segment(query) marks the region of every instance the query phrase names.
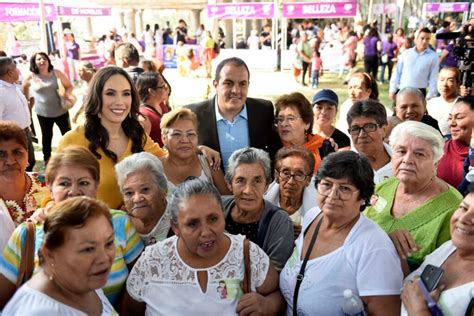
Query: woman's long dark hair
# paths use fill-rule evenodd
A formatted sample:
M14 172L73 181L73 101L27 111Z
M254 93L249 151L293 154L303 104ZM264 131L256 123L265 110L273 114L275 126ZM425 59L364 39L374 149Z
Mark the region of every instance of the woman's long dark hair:
M130 113L122 123L122 128L126 136L132 140L132 153L141 152L146 141L146 135L144 130L138 119L139 115L139 107L140 103L137 91L130 77L124 69L114 66L109 66L101 69L96 73L91 81L85 102L85 115L86 119L85 126L85 138L90 141L89 149L99 160L101 156L97 151L98 147L102 149L106 155L116 163L118 159L115 153L108 149L109 141L109 133L101 123L99 115L102 109L102 93L106 82L114 75L121 75L129 81L132 100Z

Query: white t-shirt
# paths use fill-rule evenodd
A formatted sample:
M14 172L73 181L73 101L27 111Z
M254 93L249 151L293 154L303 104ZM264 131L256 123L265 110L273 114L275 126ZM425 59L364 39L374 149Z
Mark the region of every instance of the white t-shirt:
M299 291L298 302L298 315L343 315L341 308L344 300L343 293L344 289L351 289L357 296L371 296L399 295L403 278L399 258L393 245L386 233L375 223L361 214L360 218L350 231L341 247L326 255L308 260L304 277ZM292 255L281 272L280 277L280 289L287 303L287 315L292 315L292 307L294 290L296 282L296 276L299 272L302 263L301 256L304 236L302 233L296 241L296 246ZM303 233L321 211L318 207L308 211L304 218ZM318 247L317 239L314 247Z
M391 161L388 162L388 163L377 170L373 170L374 174L374 183L377 184L383 181L392 176L393 176L393 170ZM387 155L391 158L393 154L393 150L389 144L383 143L384 148ZM358 152L356 148L354 146L352 149L353 151Z
M353 104L352 100L349 97L345 102L338 106L338 113L335 125L335 127L344 133L349 137L351 137L348 131L349 125L348 127L347 119L347 115L349 111Z
M295 224L301 225L303 221L303 217L308 210L317 206L318 206L317 200L316 189L314 184L315 176L313 176L308 186L304 188L303 193L302 200L302 204L298 210L290 216L291 220ZM269 186L263 197L268 201L279 207L281 207L279 203L280 195L279 184L274 180Z
M18 290L2 311L2 315L43 316L43 315L54 316L85 316L87 314L79 310L64 304L43 293L31 288L27 283ZM102 311L101 315L104 316L119 315L115 311L110 303L103 293L101 289L95 290L102 303Z
M449 316L464 315L471 299L474 295L474 282L469 282L460 286L449 289L442 292L438 301L438 305L445 316ZM425 257L425 260L420 267L409 275L405 280L405 282L412 280L417 276L421 275L425 267L429 264L440 267L456 249L451 240L449 240L442 245L432 253ZM407 314L405 307L402 305L401 315L406 316Z
M250 35L252 36L249 36L247 41L248 47L251 50L257 50L259 49L259 45L260 41L259 37L255 35Z
M440 129L443 135L451 134L448 121L449 114L456 100L452 102L448 102L441 97L430 98L427 102L427 110L430 115L437 120Z
M242 294L240 283L243 279L245 272L243 254L243 246L244 236L225 234L232 241L225 257L214 266L206 269L195 269L187 265L181 258L177 250L178 237L174 236L146 248L144 252L131 271L127 283L127 290L131 297L137 301L146 303L146 315L235 315L237 303ZM251 242L250 247L251 277L251 287L253 291L262 285L266 278L270 263L269 258L258 246ZM208 279L206 293L201 290L197 275L198 271L207 271Z
M391 161L390 160L387 164L377 170L374 170L374 183L377 184L392 176L393 176L393 170ZM384 148L389 157L391 158L393 154L393 151L390 145L384 143Z

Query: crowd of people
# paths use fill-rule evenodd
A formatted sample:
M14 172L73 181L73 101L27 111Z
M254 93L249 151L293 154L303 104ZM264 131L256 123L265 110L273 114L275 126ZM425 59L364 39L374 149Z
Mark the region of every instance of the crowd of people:
M329 89L319 89L310 101L298 91L279 96L275 102L249 97L250 71L244 60L234 57L223 59L216 67L213 82L215 97L174 109L167 104L172 87L158 68L140 62L139 51L132 43L121 43L114 48L115 64L97 70L89 64L78 64L79 73L88 86L76 127L71 129L65 100L72 99L73 86L65 74L54 68L46 52L35 53L30 60L30 72L19 91L16 65L11 57L0 57L0 249L0 309L2 315L145 315L230 314L342 315L347 289L361 300L364 311L370 315L430 315L435 310L445 315L471 315L474 307L474 238L474 99L472 87L463 86L458 68L441 66L428 44L432 35L428 28L420 28L414 38L415 46L398 55L394 73L390 81L390 94L394 101L393 113L380 101L376 70L370 53L363 59L367 70L349 74L347 100L339 105L340 95ZM43 140L44 173L31 172L31 108L39 118ZM302 31L299 46L304 78L310 71L312 56L308 33ZM434 265L445 271L435 289L428 286L421 276ZM369 25L365 46L386 47L388 55L396 37L381 45ZM55 122L63 133L56 151L51 150L52 127ZM57 93L59 84L65 88L64 96ZM473 37L473 24L464 29Z

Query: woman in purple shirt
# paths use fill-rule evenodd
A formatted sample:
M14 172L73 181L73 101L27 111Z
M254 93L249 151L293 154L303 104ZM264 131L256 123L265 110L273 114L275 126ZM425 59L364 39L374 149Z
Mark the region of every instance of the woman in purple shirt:
M397 56L397 51L398 47L397 45L393 40L393 34L388 34L387 39L383 42L382 46L381 65L381 73L380 80L382 84L384 83L384 79L385 69L388 65L388 81L390 81L392 75L392 71L394 63L393 59Z
M375 28L371 28L367 31L368 33L364 40L364 47L365 45L364 54L364 64L365 72L371 74L373 78L377 78L378 64L378 54L381 49L381 43L380 38L378 32Z

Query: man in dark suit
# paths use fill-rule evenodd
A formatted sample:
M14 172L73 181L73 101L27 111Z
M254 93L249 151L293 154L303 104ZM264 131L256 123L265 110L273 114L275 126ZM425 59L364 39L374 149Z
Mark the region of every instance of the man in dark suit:
M245 147L254 147L262 149L268 152L272 158L277 150L282 146L274 125L274 105L269 101L261 99L247 98L250 72L244 61L235 57L223 60L217 67L213 84L216 91L216 96L209 100L185 106L197 114L199 122L199 144L207 146L220 152L224 168L227 169L227 160L235 150Z

